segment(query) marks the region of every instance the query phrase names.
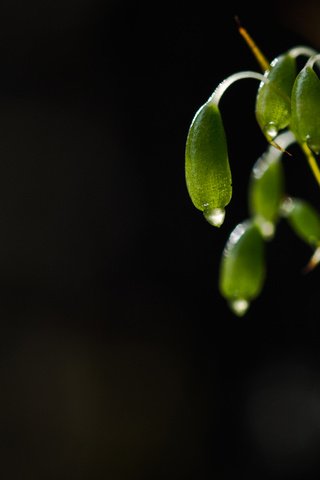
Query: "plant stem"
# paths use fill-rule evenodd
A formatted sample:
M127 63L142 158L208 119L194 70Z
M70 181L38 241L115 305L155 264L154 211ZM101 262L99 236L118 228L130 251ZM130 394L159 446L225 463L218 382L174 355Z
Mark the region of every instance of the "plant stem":
M313 68L315 62L316 63L320 61L320 54L317 54L315 55L310 58L309 59L306 65L306 67L310 67Z
M320 170L315 158L312 152L306 143L301 143L300 146L304 153L307 159L312 172L314 177L317 182L319 187L320 187Z
M218 104L222 96L229 87L235 82L242 79L255 79L265 83L269 81L267 77L257 72L251 71L242 71L231 75L222 81L216 88L210 97L208 102L212 103L218 106Z
M299 56L304 56L311 57L317 54L317 51L309 47L308 47L301 45L302 46L298 46L291 48L288 52L289 56L296 58Z
M256 44L249 33L248 32L240 23L239 19L236 15L235 19L238 25L238 31L245 41L255 57L263 72L270 69L270 65L269 62L258 46Z

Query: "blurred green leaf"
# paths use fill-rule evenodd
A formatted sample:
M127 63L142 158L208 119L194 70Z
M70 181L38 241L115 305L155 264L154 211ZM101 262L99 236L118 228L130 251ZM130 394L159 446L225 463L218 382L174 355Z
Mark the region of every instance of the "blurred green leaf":
M261 291L265 277L265 248L263 238L259 228L254 221L250 219L242 223L238 224L229 237L227 242L221 259L219 283L221 293L228 301L233 311L238 315L242 315L246 312L251 300L258 296Z
M284 208L285 216L289 224L298 237L300 238L312 247L316 247L320 245L320 216L313 206L311 205L305 200L297 198L288 198L285 202Z

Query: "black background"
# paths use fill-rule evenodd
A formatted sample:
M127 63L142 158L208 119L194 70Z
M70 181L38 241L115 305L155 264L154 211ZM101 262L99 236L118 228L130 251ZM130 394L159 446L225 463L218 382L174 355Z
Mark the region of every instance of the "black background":
M217 290L220 254L232 228L247 217L247 181L252 166L266 146L254 118L255 81L236 83L221 101L235 188L224 225L216 230L208 225L189 200L184 179L184 152L186 136L193 115L221 80L239 70L258 70L256 62L238 32L234 18L237 14L269 59L300 43L318 48L320 42L312 26L318 12L315 2L269 2L265 4L185 2L47 1L33 0L25 4L8 0L0 4L0 287L1 337L0 406L0 465L7 479L105 479L116 480L228 478L305 479L320 477L319 270L303 276L302 271L312 252L281 222L274 240L267 245L268 271L264 290L243 319L235 318ZM304 197L318 207L319 190L300 152L292 148L293 157L284 158L288 193Z

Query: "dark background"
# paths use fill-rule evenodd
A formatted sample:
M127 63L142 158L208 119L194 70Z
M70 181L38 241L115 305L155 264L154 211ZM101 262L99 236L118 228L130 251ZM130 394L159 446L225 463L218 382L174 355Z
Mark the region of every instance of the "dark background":
M237 14L270 60L294 45L305 44L320 48L318 2L269 2L252 6L242 3L174 2L67 0L18 2L10 0L0 2L0 308L0 458L3 477L13 479L141 480L150 479L313 479L320 475L320 421L319 270L303 276L302 271L312 252L281 222L274 240L267 245L268 271L265 288L243 319L234 317L217 291L220 254L232 228L247 217L247 181L252 166L266 146L254 118L255 81L235 84L221 102L234 181L234 191L224 226L215 231L192 205L184 182L184 150L187 131L194 114L220 81L235 71L259 68L237 30L234 18ZM316 208L319 204L319 190L301 154L293 149L294 156L284 158L288 193L308 199Z

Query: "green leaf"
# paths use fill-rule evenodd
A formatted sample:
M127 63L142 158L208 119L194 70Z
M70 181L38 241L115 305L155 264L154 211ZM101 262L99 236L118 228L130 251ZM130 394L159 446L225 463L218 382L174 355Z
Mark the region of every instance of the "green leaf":
M252 219L238 224L229 237L222 256L220 267L219 285L221 294L228 300L231 308L237 315L243 315L247 309L251 300L258 296L262 288L265 277L265 253L264 242L259 228Z
M292 115L291 128L295 133L298 140L303 143L307 143L310 149L318 155L320 152L320 82L319 78L311 66L307 66L302 69L295 80L292 92Z
M269 81L266 83L261 83L257 93L255 111L256 109L256 118L261 129L269 142L273 140L280 130L285 128L289 125L291 112L291 93L296 74L296 62L294 58L288 54L282 54L271 62L270 69L265 75Z
M255 217L261 228L262 233L265 238L271 238L274 232L274 226L278 220L280 212L280 208L283 200L284 192L284 175L283 166L281 160L282 152L271 146L265 153L255 164L251 173L248 192L250 214Z
M208 101L199 109L194 118L189 130L186 144L185 159L185 171L187 188L191 199L196 208L204 212L206 219L215 226L220 226L224 218L224 208L230 202L232 194L231 178L231 174L228 157L227 146L224 128L220 112L216 104Z
M300 238L312 247L318 247L320 244L320 215L307 201L296 198L288 198L285 202L283 207L284 215L287 219L289 224L298 237Z

